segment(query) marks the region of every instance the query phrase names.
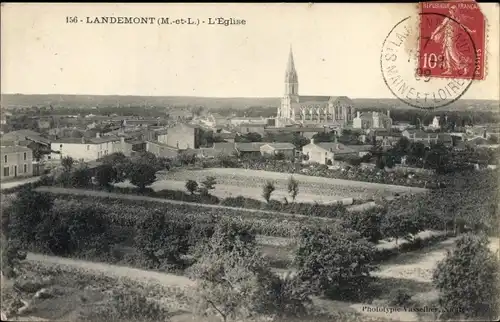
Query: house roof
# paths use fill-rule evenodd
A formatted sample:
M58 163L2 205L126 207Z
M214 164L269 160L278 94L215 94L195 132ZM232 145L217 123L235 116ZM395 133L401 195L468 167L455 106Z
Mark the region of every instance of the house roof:
M332 152L336 154L344 154L357 153L357 151L352 149L341 143L331 142L322 142L318 143L312 143L315 145L327 151Z
M236 149L236 145L235 143L227 142L217 142L213 144L213 149L217 150L220 152L232 152Z
M376 112L370 111L372 112L364 112L360 113L360 118L364 120L372 120L374 115L374 113L378 113L379 120L380 119L387 119L391 118L384 113L380 112Z
M146 141L146 143L157 145L164 148L175 150L180 150L176 147L170 146L166 144L160 142L154 141Z
M109 142L120 141L121 139L120 137L114 136L104 136L106 137L94 138L62 138L56 139L52 142L58 145L58 143L79 144L99 144Z
M214 137L222 139L233 139L235 138L237 134L235 133L214 133Z
M260 147L269 143L261 142L254 142L250 143L236 143L236 145L235 147L238 151L243 152L260 152Z
M402 135L402 134L398 132L394 132L385 130L374 130L370 131L370 133L375 136L379 136L396 137L401 137Z
M414 136L417 138L427 138L430 136L431 139L436 137L439 134L437 133L426 132L419 130L405 130L410 134L410 138L413 138Z
M26 147L17 145L11 146L3 146L2 144L1 150L0 148L2 154L13 153L24 152L28 152L32 150Z
M265 123L243 123L238 126L242 127L264 127L265 125Z
M321 132L325 132L325 128L323 127L307 127L291 126L289 127L269 127L265 128L266 132L314 132L316 133Z
M373 146L371 145L345 145L345 147L354 151L361 152L367 152L371 150Z
M269 144L264 144L268 146L276 150L290 150L295 149L295 146L293 144L289 143L267 143Z
M48 145L49 143L50 145L50 140L47 138L43 137L40 133L30 130L19 130L15 131L9 132L3 135L2 139L11 140L21 140L26 139L39 143Z

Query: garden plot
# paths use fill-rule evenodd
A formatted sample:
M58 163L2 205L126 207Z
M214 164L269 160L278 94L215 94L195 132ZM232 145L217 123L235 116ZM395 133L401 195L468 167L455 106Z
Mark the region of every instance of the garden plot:
M247 187L241 184L239 185L228 185L219 183L219 178L216 178L218 182L211 194L222 199L230 197L234 197L241 196L258 200L265 201L265 200L262 196L262 187ZM345 198L341 196L321 194L312 194L300 191L296 199L297 202L306 202L311 203L316 202L320 204L325 204L338 202L342 202L347 205L352 204L352 198ZM165 190L163 189L187 191L185 187L186 181L164 180L158 180L151 185L150 188L156 191ZM272 193L271 200L283 201L285 197L291 202L290 194L289 196L287 189L283 187L280 189L278 188ZM135 187L127 181L116 184L117 187Z
M425 192L427 190L423 188L389 185L348 180L336 179L311 176L299 174L293 174L293 176L299 183L299 198L301 194L307 195L330 196L337 198L345 198L368 199L380 196L388 197L396 194ZM222 185L262 189L262 186L269 180L274 182L276 187L276 193L279 191L287 192L287 183L291 174L258 170L223 168L209 168L211 169L193 170L185 170L173 171L156 175L160 179L183 181L191 180L202 181L208 176L214 176L218 184Z

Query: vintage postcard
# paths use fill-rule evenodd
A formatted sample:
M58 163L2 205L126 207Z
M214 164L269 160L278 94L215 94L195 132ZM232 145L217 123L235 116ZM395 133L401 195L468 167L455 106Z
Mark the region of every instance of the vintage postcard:
M7 321L263 321L473 321L499 319L500 303L498 216L500 131L499 5L467 0L411 3L340 3L332 4L252 3L99 3L1 3L0 209L1 213L1 319Z

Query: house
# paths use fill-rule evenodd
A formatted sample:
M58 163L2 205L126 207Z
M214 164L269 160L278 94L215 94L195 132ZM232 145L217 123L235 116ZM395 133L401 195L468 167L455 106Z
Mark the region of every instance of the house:
M237 130L239 134L240 133L242 134L255 133L259 133L260 135L264 135L265 133L265 129L266 125L265 124L261 124L255 123L257 124L248 123L244 123L239 126Z
M213 149L219 154L231 155L235 155L237 152L235 143L227 142L217 142L213 144Z
M413 142L419 142L423 143L428 146L434 144L441 143L448 147L453 146L453 136L448 133L434 133L426 132L418 130L406 130L402 132L402 136L407 138Z
M110 154L120 152L127 156L130 156L132 152L132 145L125 141L125 137L109 136L105 136L101 137L99 133L93 138L62 138L54 140L51 144L52 158L59 158L70 157L79 161L91 161L99 159L104 156Z
M190 124L180 123L168 129L167 128L166 133L163 131L158 131L158 135L157 138L158 142L165 144L169 146L177 148L181 150L190 149L195 149L199 148L200 144L200 128Z
M406 130L402 132L402 136L403 136L409 139L410 141L415 142L420 142L429 144L438 142L438 134L436 133L432 133L426 132L419 130Z
M306 126L288 126L286 127L266 127L265 132L270 134L293 133L297 133L302 136L310 139L318 133L326 133L336 129L336 128L314 126L310 127Z
M289 143L267 143L261 146L260 147L260 151L262 155L273 156L275 156L279 154L282 154L287 157L294 157L295 155L295 147L293 144Z
M219 133L214 133L213 138L214 136L214 139L222 140L225 142L230 142L234 143L235 141L236 133L228 133L223 132Z
M387 111L387 114L376 112L361 112L357 111L356 116L353 120L353 129L390 129L392 126L392 120L390 116L390 111Z
M389 130L367 130L367 133L360 136L361 141L365 142L366 143L372 143L373 141L382 143L382 146L389 147L396 143L402 136L402 134L398 132L394 132Z
M358 157L362 157L368 154L370 154L373 147L372 145L345 145L347 149L350 149L357 152L358 156Z
M16 178L25 177L29 177L33 175L33 158L31 149L24 146L17 145L7 146L2 145L0 149L0 161L1 173L0 180L2 181Z
M239 117L235 118L231 118L230 120L230 124L234 126L238 126L244 124L242 123L249 124L258 124L263 126L267 125L268 121L268 119L259 117L252 117L254 118L248 117Z
M432 123L429 124L428 128L434 130L439 130L441 128L440 121L440 117L438 116L434 116Z
M20 130L16 131L12 131L4 134L1 138L2 141L18 142L19 145L25 146L30 149L37 160L49 160L51 153L51 140L43 136L39 133L31 130Z
M333 163L335 160L335 156L355 156L359 155L359 152L348 147L340 143L336 142L325 142L315 143L312 138L310 144L306 145L302 148L302 153L308 156L308 162L315 162L328 165Z
M250 156L254 157L263 155L262 154L260 148L262 146L268 143L260 142L254 142L250 143L236 143L235 146L236 151L239 156Z
M179 153L179 149L167 145L163 143L157 142L146 141L145 146L145 150L152 153L157 157L173 158L177 157Z

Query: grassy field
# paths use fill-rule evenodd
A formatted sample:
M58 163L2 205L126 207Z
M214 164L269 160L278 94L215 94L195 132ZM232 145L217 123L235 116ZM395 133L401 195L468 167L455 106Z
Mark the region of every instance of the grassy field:
M221 186L220 190L229 191L234 195L241 193L252 193L254 198L260 198L262 186L268 181L273 181L276 188L274 194L287 195L287 183L291 174L258 170L223 168L209 168L211 169L193 170L180 170L157 174L158 180L166 180L186 182L188 180L195 180L199 182L203 180L208 176L214 176L217 181L217 186ZM292 175L299 183L299 187L300 191L297 198L302 198L302 194L307 200L336 200L348 198L352 198L366 200L379 196L390 197L396 194L409 193L417 193L427 191L423 188L389 185L348 180L317 177L298 174Z

